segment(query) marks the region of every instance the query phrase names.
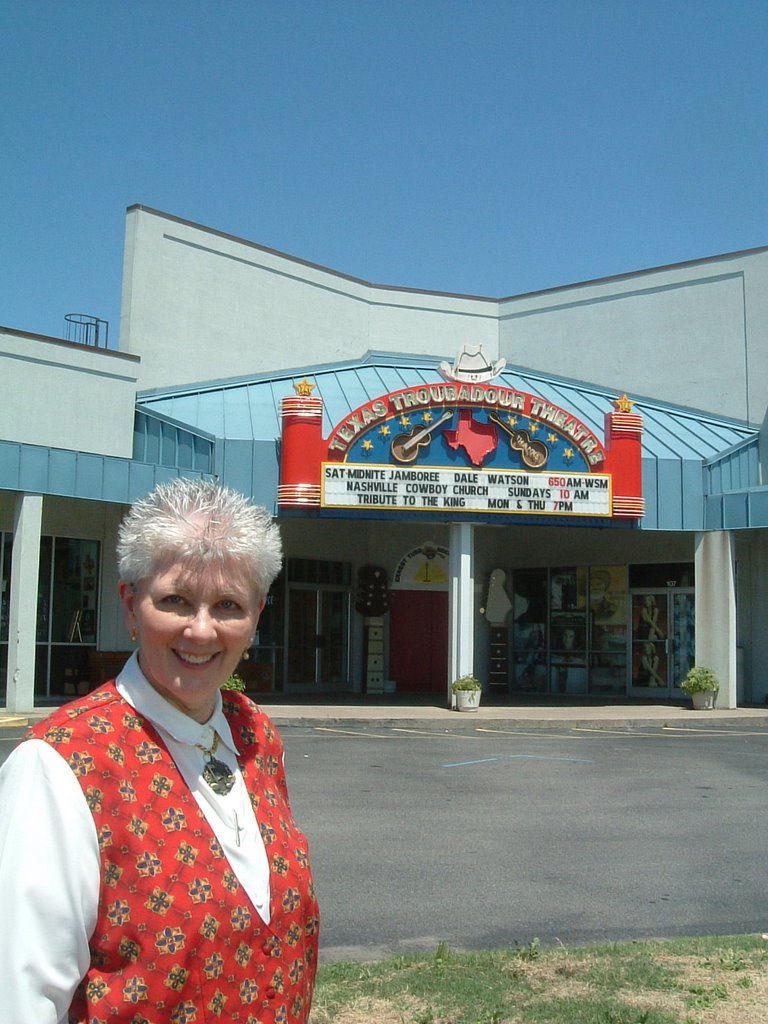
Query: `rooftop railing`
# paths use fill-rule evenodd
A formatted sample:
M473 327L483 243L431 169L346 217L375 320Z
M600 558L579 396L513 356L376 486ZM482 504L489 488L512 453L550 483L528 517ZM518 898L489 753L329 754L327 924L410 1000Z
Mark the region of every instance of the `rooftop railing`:
M65 314L66 334L66 340L79 344L99 348L108 348L109 323L97 317L89 315L76 313Z

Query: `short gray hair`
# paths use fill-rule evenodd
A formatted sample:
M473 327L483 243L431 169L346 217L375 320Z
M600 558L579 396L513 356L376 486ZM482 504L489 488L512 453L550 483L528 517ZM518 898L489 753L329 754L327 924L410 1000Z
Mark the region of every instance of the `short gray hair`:
M160 484L146 497L134 502L119 528L117 551L120 578L134 585L161 572L178 560L194 570L201 570L211 565L221 567L234 565L240 568L260 599L265 597L281 566L282 550L279 530L266 509L253 504L240 493L211 481L179 478L169 483Z

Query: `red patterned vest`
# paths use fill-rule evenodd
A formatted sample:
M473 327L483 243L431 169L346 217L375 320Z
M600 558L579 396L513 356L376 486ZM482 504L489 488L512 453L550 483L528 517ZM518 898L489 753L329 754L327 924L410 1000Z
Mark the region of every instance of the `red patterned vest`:
M282 763L282 744L266 716L242 694L228 694L223 707L240 753L238 759L264 841L270 867L271 923L265 926L232 871L219 844L156 730L122 699L111 682L85 698L62 708L29 732L50 744L65 758L79 782L96 824L101 854L101 882L98 920L91 941L91 966L76 993L70 1011L70 1022L81 1024L187 1024L216 1021L249 1024L303 1024L308 1018L316 970L319 922L305 838L292 819Z

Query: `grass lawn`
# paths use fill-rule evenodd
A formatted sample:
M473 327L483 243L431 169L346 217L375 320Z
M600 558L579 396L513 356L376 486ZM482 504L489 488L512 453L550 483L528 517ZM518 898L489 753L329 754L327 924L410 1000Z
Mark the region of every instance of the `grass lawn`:
M541 949L537 940L512 950L484 953L458 953L442 945L432 955L404 956L378 963L341 963L320 967L310 1024L768 1024L768 941L760 936L734 936L576 948Z

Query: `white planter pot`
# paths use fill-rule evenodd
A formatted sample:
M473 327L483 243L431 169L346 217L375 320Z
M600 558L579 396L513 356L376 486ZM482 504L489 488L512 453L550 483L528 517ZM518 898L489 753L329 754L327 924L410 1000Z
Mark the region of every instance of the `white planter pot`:
M477 711L479 707L481 692L480 690L460 690L455 693L456 699L456 709L459 711Z
M714 701L716 695L714 691L692 693L691 696L693 709L698 710L708 710L714 708Z

